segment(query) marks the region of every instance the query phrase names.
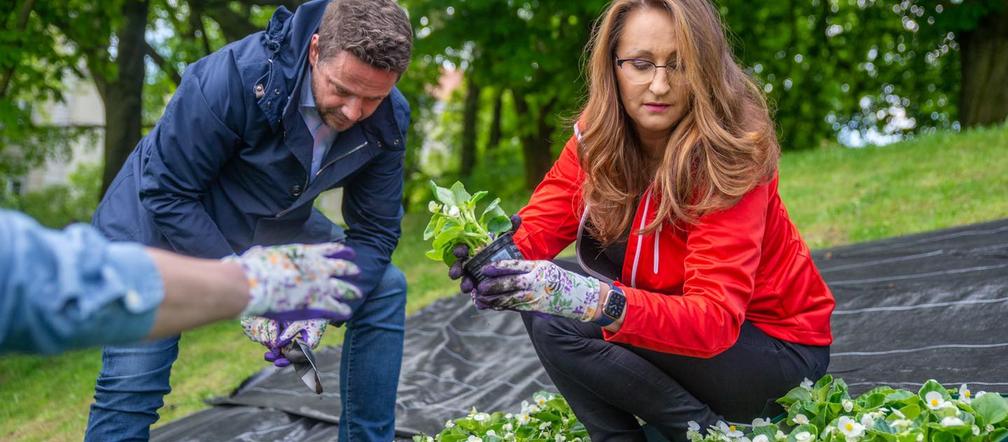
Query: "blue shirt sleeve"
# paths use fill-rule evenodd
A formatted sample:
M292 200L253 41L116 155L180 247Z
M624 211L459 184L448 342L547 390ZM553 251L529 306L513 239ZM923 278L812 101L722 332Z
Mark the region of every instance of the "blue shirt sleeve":
M138 244L109 242L90 226L80 224L58 232L44 228L28 217L11 211L0 211L0 353L17 352L50 354L83 347L139 341L146 337L153 325L156 311L164 296L163 282L157 269L144 248Z

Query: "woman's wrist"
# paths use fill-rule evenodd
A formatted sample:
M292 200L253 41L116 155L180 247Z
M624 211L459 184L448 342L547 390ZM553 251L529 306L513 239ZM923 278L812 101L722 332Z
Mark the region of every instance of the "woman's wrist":
M601 317L603 313L603 309L607 300L608 294L611 288L609 285L603 282L600 282L597 303L597 305L594 311L594 314L590 321L595 322Z

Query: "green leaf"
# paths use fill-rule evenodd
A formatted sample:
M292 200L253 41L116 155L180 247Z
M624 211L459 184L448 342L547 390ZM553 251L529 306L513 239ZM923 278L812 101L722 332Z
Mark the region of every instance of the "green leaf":
M885 396L885 403L888 404L895 402L907 402L907 400L915 397L914 393L904 390L897 390Z
M795 387L789 391L786 395L778 399L776 402L787 407L798 402L812 401L811 392L802 387Z
M457 181L451 186L451 191L453 195L456 202L455 206L461 206L470 201L472 197L466 190L464 186L461 182Z
M926 401L925 397L927 393L934 391L939 392L946 401L952 399L948 392L948 390L939 383L933 379L929 379L928 381L924 383L918 393L919 398L923 401Z
M425 256L432 260L441 262L442 260L442 254L440 250L434 249L432 249L425 252Z
M993 424L997 424L1008 418L1008 400L995 393L988 393L972 400L971 405L976 412L980 420L983 425Z
M439 214L433 214L424 231L423 238L425 241L429 240L434 237L434 236L439 229L439 223L443 223L444 217Z
M458 201L456 200L452 191L443 187L438 186L433 180L430 182L435 198L442 204L448 206L459 206Z
M478 191L471 196L473 197L469 200L473 207L480 201L486 197L489 193L486 191Z

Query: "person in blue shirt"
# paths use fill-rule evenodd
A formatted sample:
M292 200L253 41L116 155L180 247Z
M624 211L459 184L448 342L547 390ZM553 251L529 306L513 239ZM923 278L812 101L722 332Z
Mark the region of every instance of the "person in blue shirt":
M232 43L188 66L176 91L155 127L138 143L98 207L92 223L112 240L127 240L196 257L219 258L259 245L340 241L355 250L362 298L347 303L353 314L347 321L340 368L341 395L340 438L344 440L393 440L394 414L404 335L406 284L404 274L389 263L401 231L405 139L410 117L409 105L395 85L408 66L412 49L412 30L406 12L391 0L313 0L300 5L293 13L282 7L276 10L265 30ZM85 440L146 439L168 392L171 366L178 354L177 336L141 345L105 348ZM320 192L342 187L342 213L347 229L340 228L312 206ZM280 327L273 319L252 317L242 321L246 334L269 348ZM327 321L300 321L282 332L304 334L309 345L317 345Z
M131 243L111 243L88 225L74 225L62 231L48 230L21 213L0 210L0 287L0 353L54 354L68 350L106 344L121 344L168 336L212 322L248 315L280 316L290 319L345 319L348 309L346 302L361 296L350 280L360 271L351 261L352 250L340 244L296 245L253 248L241 255L218 260L192 258Z

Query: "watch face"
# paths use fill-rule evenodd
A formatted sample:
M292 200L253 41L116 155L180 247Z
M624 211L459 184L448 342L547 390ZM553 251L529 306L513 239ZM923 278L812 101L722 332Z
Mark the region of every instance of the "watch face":
M612 290L609 294L607 301L603 309L603 313L611 318L618 319L623 313L625 305L625 297L620 291Z

